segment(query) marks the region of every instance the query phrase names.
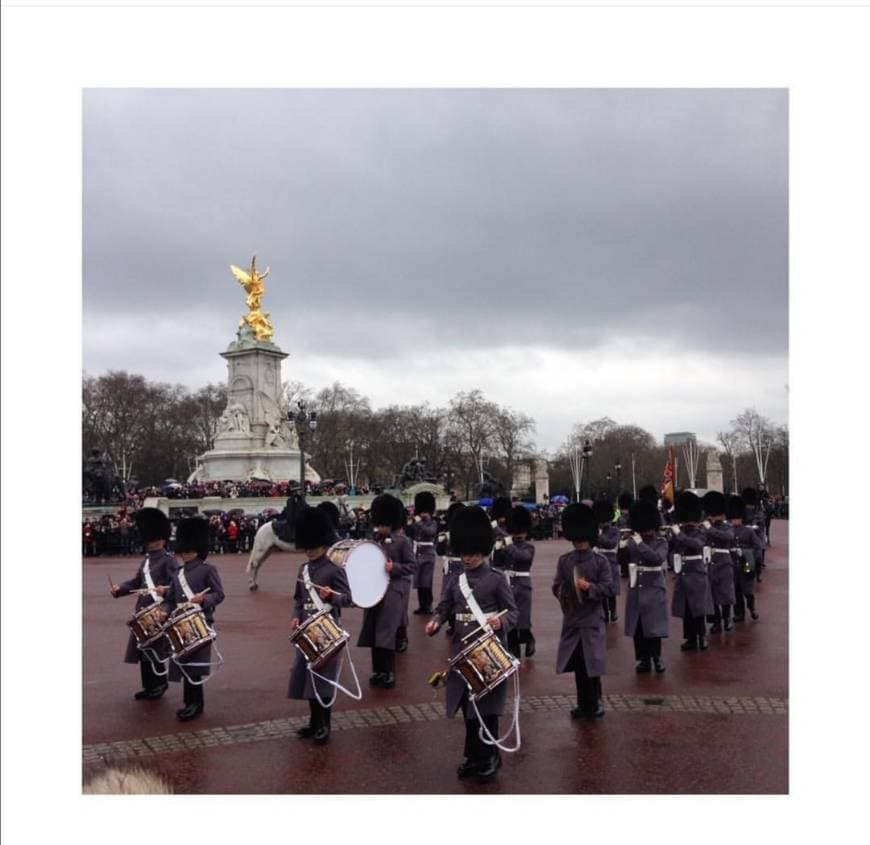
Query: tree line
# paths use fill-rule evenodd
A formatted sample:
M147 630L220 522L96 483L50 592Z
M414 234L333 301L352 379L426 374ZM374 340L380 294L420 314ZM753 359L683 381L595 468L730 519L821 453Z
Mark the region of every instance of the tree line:
M555 455L537 451L533 439L536 423L530 415L488 400L480 389L455 394L444 406L396 405L373 409L368 398L340 381L317 391L298 382L284 383L284 406L294 410L300 400L319 417L316 432L306 434L306 453L323 479L348 480L355 474L357 485L389 487L398 479L404 465L414 457L424 460L431 476L464 499L476 494L482 479L494 479L510 491L518 465L536 456L548 459L551 494L571 494L574 487L569 456L575 447L589 441L593 454L584 469L584 492L588 495L632 490L632 463L637 486L660 483L668 451L648 432L635 424L620 424L607 417L577 424ZM83 456L95 449L108 458L120 480L141 486L161 484L166 478L185 479L193 469L195 457L212 448L219 418L226 404L226 387L210 383L194 392L180 385L150 382L140 375L115 370L97 377L83 376L82 421ZM726 490L758 483L763 475L772 494L784 495L788 488L788 431L748 408L719 433L716 444L702 444L698 479L705 479L706 447L715 445L720 451ZM688 477L678 467L678 483L685 487Z

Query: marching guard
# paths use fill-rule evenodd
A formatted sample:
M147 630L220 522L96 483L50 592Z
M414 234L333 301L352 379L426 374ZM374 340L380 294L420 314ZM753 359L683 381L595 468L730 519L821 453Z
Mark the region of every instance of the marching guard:
M759 506L759 497L756 488L748 487L743 489L741 493L745 506L744 526L750 526L757 532L762 544L762 554L756 561L756 579L757 583L762 583L762 572L765 566L765 557L766 537L764 512Z
M491 507L491 516L494 524L494 543L492 557L492 566L497 569L504 569L506 560L506 548L511 542L509 533L506 526L507 518L512 506L510 499L504 496L500 496L495 498Z
M432 637L452 614L456 621L450 649L451 658L457 656L468 644L468 636L481 626L482 619L504 644L505 634L515 625L518 613L512 592L503 574L493 570L487 558L493 547L494 531L485 512L480 507L465 507L456 511L450 523L451 546L462 559L465 570L457 577L449 580L433 619L426 626L426 633ZM456 671L449 671L446 678L446 716L451 719L461 706L465 721L464 759L456 771L460 779L472 777L483 783L493 779L501 765L501 757L497 745L482 738L499 739L498 721L503 712L507 694L506 682L501 683L479 700L476 708L470 703L468 685ZM500 611L508 611L503 617L495 617Z
M745 621L745 611L748 606L752 620L757 620L759 616L756 607L754 588L756 566L764 551L764 544L757 530L753 526L744 525L746 510L745 502L740 496L734 495L727 499L727 516L734 530L734 544L732 555L734 565L735 595L734 622L741 622Z
M707 535L707 544L711 550L711 560L709 568L709 576L714 607L714 614L708 621L712 622L710 633L715 634L725 632L733 631L731 612L735 602L735 586L733 564L731 552L734 541L734 531L730 523L725 520L726 500L724 495L717 491L710 491L702 498L702 506L706 515L704 525Z
M598 536L594 550L603 555L611 564L613 589L612 593L602 600L605 622L618 622L616 595L620 595L620 567L618 561L618 548L620 536L620 529L614 522L614 509L612 501L608 497L594 501L593 509L599 528Z
M202 517L183 518L178 524L175 542L176 554L185 564L174 574L165 609L169 616L180 605L187 603L198 604L204 613L207 626L213 627L215 607L223 601L225 597L217 568L207 561L209 546L209 533L208 522ZM169 681L176 682L183 679L183 700L185 706L175 714L180 721L189 721L199 716L204 710L203 685L210 674L212 645L210 641L187 658L172 659L169 668Z
M364 611L363 622L357 646L371 648L373 673L369 680L370 685L389 689L395 687L395 656L398 631L402 624L406 601L411 589L411 582L416 566L416 561L410 541L402 530L405 523L405 511L401 502L389 494L381 494L374 499L371 506L371 522L374 528L376 541L380 544L387 559L385 567L389 575L389 586L381 601Z
M344 568L333 563L326 555L327 550L336 541L335 528L325 509L319 507L303 510L295 522L295 547L304 551L307 561L301 565L294 592L294 609L291 621L291 634L313 614L327 610L336 622L340 622L340 608L351 605L350 589ZM297 649L289 680L288 699L308 699L310 711L309 724L296 730L299 738L312 738L316 744L323 745L329 740L331 725L331 712L337 692L332 683L337 682L342 658L334 658L317 670L321 678L314 677L302 652Z
M625 635L633 637L637 673L651 673L654 664L656 673L663 673L666 669L661 659L661 640L669 634L666 571L668 541L658 535L659 515L655 504L641 498L630 507L630 528L634 532L628 540L629 561L629 584L625 612Z
M536 644L531 628L532 592L531 568L534 562L535 546L527 538L532 526L531 515L525 507L518 505L512 508L505 523L513 541L505 550L505 575L508 579L518 611L518 617L515 628L508 633L508 648L516 658L521 658L521 646L525 644L525 655L527 659L535 654Z
M170 537L171 525L165 514L159 508L141 508L135 515L136 524L145 549L145 557L133 578L117 586L113 584L110 591L114 598L128 595L134 591L139 591L135 607L136 612L155 604L161 604L169 592L172 578L179 565L174 555L167 550L166 545ZM132 630L129 635L124 661L128 663L139 663L142 687L133 697L137 700L155 700L161 698L168 688L166 663L169 659L169 648L166 640L163 636L146 651L139 648Z
M605 716L600 678L605 672L606 638L602 600L613 592L611 564L604 556L593 551L593 546L598 540L598 524L592 509L585 505L576 503L566 507L562 514L562 529L564 537L573 543L573 550L559 558L552 588L553 593L559 600L563 614L563 619L557 655L556 673L574 672L578 706L571 711L571 718L600 718Z
M409 529L409 536L413 542L417 565L413 586L417 589L419 606L413 613L417 615L431 615L433 611L433 582L435 562L435 544L438 532L437 522L433 519L436 504L434 495L426 490L415 494L414 505L415 515Z
M702 518L701 502L696 495L685 490L676 497L675 508L675 523L671 525L670 549L673 553L675 578L672 605L672 615L683 620L684 642L680 645L683 651L707 651L705 617L713 612L713 603L706 559L707 542L706 533L699 524Z
M436 553L443 558L442 569L442 582L439 602L443 596L451 579L459 576L464 570L461 558L457 555L450 542L450 524L454 515L466 505L460 502L453 502L449 506L444 519L445 531L437 536ZM446 633L449 638L453 635L454 622L451 615L446 620Z
M625 491L619 495L617 501L618 505L619 515L617 522L617 527L620 533L620 538L617 551L617 559L621 578L628 578L628 569L629 557L627 548L628 544L625 535L629 528L629 515L631 506L634 501L633 495L629 492Z

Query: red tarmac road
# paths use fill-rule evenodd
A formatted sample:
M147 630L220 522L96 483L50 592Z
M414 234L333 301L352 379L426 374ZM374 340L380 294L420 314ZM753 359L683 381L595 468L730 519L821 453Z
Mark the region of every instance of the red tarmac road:
M495 783L483 786L456 779L464 732L461 719L443 719L443 690L435 692L426 682L432 671L445 668L449 648L443 633L429 639L422 630L428 617L410 615L408 652L397 656L397 687L390 691L367 686L370 664L369 650L351 649L364 691L360 702L341 696L334 711L332 741L322 748L297 739L293 731L308 714L307 702L285 698L292 653L287 638L293 585L302 557L296 554L275 554L261 569L259 593L246 590L245 555L215 556L227 596L216 612L217 642L227 663L205 687L206 712L193 723L178 723L174 711L181 706L181 685L172 684L168 693L157 702L134 702L132 694L139 686L138 667L122 663L133 597L114 600L107 594L107 573L117 582L133 576L139 559L86 559L83 563L84 662L83 695L84 777L111 765L134 764L166 774L177 793L786 793L788 789L788 522L774 521L763 582L756 587L760 621L738 624L732 634L713 635L707 653L680 653L681 620L671 619L671 637L663 642L664 675L636 675L632 640L622 633L626 586L618 600L619 622L608 625L607 676L602 680L608 714L599 722L572 721L567 711L575 704L573 675L554 673L561 614L550 585L558 556L570 549L565 541L536 542L533 619L538 653L521 667L523 745L517 754L503 754L504 764ZM356 642L363 610L344 611L343 622Z

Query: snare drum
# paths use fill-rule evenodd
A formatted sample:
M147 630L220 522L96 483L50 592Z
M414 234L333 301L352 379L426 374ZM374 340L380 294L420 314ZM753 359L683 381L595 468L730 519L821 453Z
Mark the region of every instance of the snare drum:
M344 649L349 638L349 634L338 625L331 615L329 610L325 608L303 621L290 637L290 641L299 649L311 668L316 670L328 663Z
M387 558L379 545L367 540L341 540L330 547L326 554L331 562L345 569L350 588L352 601L359 607L370 608L379 603L386 593L389 583L389 576L385 569Z
M470 699L475 700L483 697L516 672L520 664L505 648L494 632L490 631L486 633L449 661L449 668L457 672L462 676L469 688Z
M141 609L127 623L131 629L138 646L141 649L150 647L164 636L164 626L161 617L163 613L161 603L157 602Z
M174 658L182 660L216 639L216 632L206 623L205 615L201 608L193 603L183 603L178 606L164 626L164 631L169 641Z

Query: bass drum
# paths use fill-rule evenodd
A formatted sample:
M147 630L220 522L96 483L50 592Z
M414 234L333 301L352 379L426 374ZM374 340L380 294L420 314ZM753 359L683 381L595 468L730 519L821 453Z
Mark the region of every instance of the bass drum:
M368 608L373 607L381 601L386 593L389 583L389 576L385 569L387 558L379 545L367 540L341 540L333 545L327 552L327 557L335 564L345 569L351 592L352 601L359 607Z

